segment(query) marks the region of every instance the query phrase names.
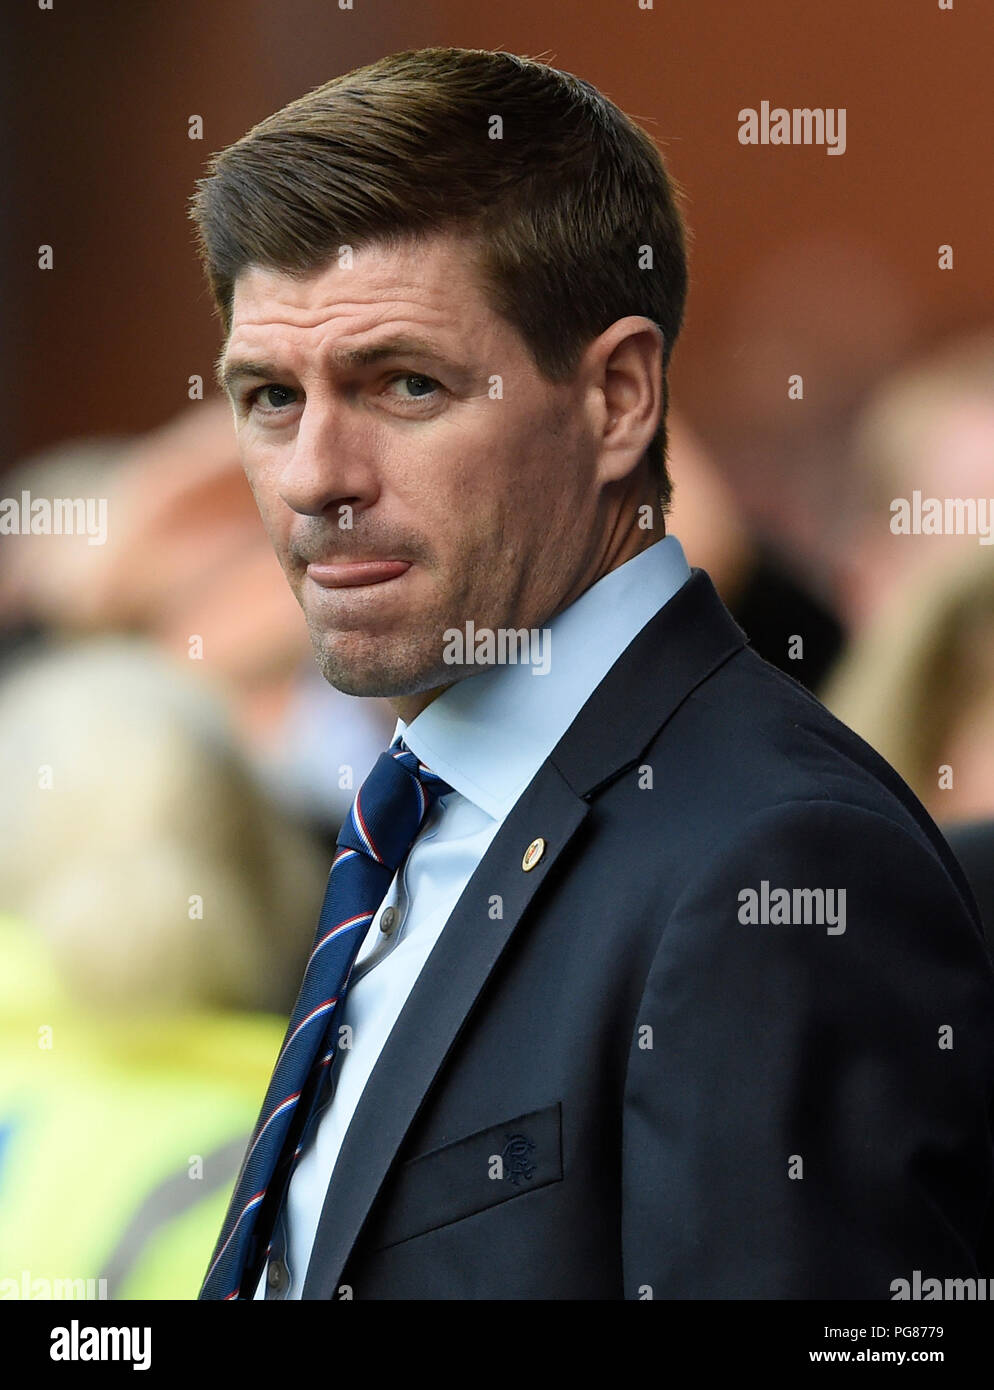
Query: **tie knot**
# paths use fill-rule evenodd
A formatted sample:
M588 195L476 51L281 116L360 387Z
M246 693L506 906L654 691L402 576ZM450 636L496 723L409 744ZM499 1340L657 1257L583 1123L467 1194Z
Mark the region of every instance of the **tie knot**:
M338 838L340 847L361 851L378 863L395 871L403 861L429 809L439 797L452 790L450 785L424 765L401 739L381 754L360 788Z

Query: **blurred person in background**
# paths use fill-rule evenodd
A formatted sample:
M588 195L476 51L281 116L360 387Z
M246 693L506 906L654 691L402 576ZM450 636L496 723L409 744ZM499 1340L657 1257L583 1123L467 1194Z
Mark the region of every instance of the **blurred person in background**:
M994 941L994 550L989 529L994 519L994 328L951 339L889 375L869 397L854 424L851 453L861 499L848 543L838 547L837 586L840 607L853 633L853 643L830 673L822 696L829 707L893 764L940 823L968 873L990 939Z
M927 569L909 580L898 604L892 603L865 628L835 671L823 697L829 708L880 752L901 774L937 821L944 823L994 816L994 548L975 548L962 564L933 573Z
M847 470L859 494L847 535L837 548L835 589L844 621L854 636L875 622L879 633L885 633L890 612L896 621L913 585L927 586L989 546L965 529L901 531L903 504L913 510L914 494L943 503L948 499L984 499L985 508L994 503L994 328L946 341L923 357L902 365L879 384L854 420L850 444L851 464Z
M816 693L843 648L843 629L827 601L817 591L811 575L768 542L746 521L733 491L712 454L681 412L673 411L670 418L670 470L673 481L672 525L693 562L708 572L727 606L748 636L752 646L765 659Z
M0 674L24 652L41 647L51 634L75 632L88 626L89 598L101 560L100 547L90 544L86 533L54 535L16 529L0 539ZM107 499L117 471L132 441L126 437L109 435L68 440L22 460L4 476L4 496L18 501L26 494L31 498Z
M194 1298L292 1002L327 871L327 855L309 831L274 805L249 764L223 702L181 665L138 638L111 638L72 641L19 659L0 686L0 763L5 769L0 834L0 1296L24 1297L37 1280L105 1280L90 1297Z
M742 274L730 285L705 368L681 378L681 400L734 485L741 512L778 570L799 581L831 619L836 638L834 654L803 622L794 630L830 665L852 620L838 593L838 567L849 548L859 512L859 482L849 446L854 420L877 384L905 359L907 341L917 332L914 303L886 251L839 229L805 233L770 227L769 237L754 243ZM804 660L788 659L787 671L797 678L808 664L807 651ZM770 620L758 593L752 622Z
M829 708L880 752L902 775L942 827L965 869L980 907L989 941L994 942L994 548L982 547L958 565L938 567L934 573L927 565L908 579L898 603L890 602L867 626L835 670L823 697Z

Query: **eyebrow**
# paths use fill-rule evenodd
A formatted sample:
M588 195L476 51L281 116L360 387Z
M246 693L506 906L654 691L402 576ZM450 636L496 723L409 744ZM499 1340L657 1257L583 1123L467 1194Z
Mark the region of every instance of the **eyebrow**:
M470 371L446 356L432 340L411 336L399 336L379 344L360 348L339 348L332 351L331 360L339 369L355 369L374 364L383 359L402 356L419 356L441 364L462 380L467 381L472 377ZM227 362L224 348L215 363L215 376L220 389L230 395L236 382L246 378L278 381L285 371L271 362L236 359Z

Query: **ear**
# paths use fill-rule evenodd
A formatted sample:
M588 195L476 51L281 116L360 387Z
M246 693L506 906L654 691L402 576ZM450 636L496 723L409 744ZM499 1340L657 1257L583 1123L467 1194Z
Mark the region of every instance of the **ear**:
M618 320L588 346L580 363L587 376L586 395L598 450L597 476L603 484L623 480L638 466L658 428L663 406L663 336L657 325L645 316L629 316Z

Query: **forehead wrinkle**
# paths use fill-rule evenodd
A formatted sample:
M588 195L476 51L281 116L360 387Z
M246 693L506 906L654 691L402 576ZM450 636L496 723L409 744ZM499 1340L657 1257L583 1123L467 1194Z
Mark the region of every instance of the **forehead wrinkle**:
M457 308L464 314L473 299L486 311L486 301L472 279L472 267L465 256L457 257L455 267L450 264L451 256L426 255L412 252L393 251L382 257L361 264L361 251L354 268L366 283L358 286L359 299L340 299L330 303L324 298L338 289L354 294L357 289L351 272L333 264L303 279L261 266L246 267L241 283L236 283L232 308L249 293L248 313L252 314L252 299L277 300L278 311L291 317L284 320L289 326L306 329L317 326L335 312L352 312L364 308L408 306L444 316ZM299 302L318 293L325 302L314 305ZM262 326L262 320L242 319L239 324ZM447 307L438 306L440 296L448 301ZM470 279L465 283L465 271L470 270Z
M377 310L370 321L364 321L361 326L349 325L344 333L337 332L338 322L354 304L333 306L338 312L304 325L271 319L245 320L234 326L218 363L220 368L229 359L284 359L287 365L311 354L323 361L331 361L345 369L357 364L349 362L347 354L385 349L380 355L413 356L422 351L426 356L433 353L456 370L468 368L482 343L489 344L492 336L486 323L476 324L462 341L450 338L445 331L454 325L454 315L433 309L425 318L413 319L406 316L412 304L392 304L365 306ZM274 325L289 332L286 342L250 335L244 342L234 343L238 329L268 328ZM319 336L312 342L300 342L296 337L298 331ZM339 352L346 356L343 362L338 356ZM395 340L401 345L392 349Z
M251 303L248 308L249 317L236 317L229 335L229 344L239 330L277 327L294 333L330 330L342 319L368 316L369 321L350 329L351 336L373 331L394 320L398 320L398 337L402 330L410 336L424 333L426 328L451 323L454 315L440 306L402 297L393 297L389 299L348 300L305 306L276 305L267 312L264 305L256 306L255 313L263 312L263 317L253 317ZM413 319L404 318L413 311L422 317Z
M319 351L327 350L326 337L334 339L343 319L363 317L362 326L346 324L340 344L390 326L398 337L438 337L437 349L444 357L466 362L471 356L494 351L502 327L499 318L473 283L464 286L457 274L466 266L465 258L459 258L454 276L450 267L428 258L422 268L430 278L426 283L409 278L409 266L402 267L404 283L397 285L391 265L374 265L363 270L374 282L368 285L342 284L341 288L363 297L326 300L347 273L332 265L305 282L262 267L247 268L248 283L236 287L235 317L220 360L235 352L235 336L248 329L247 341L237 343L238 357L268 358L285 351L268 335L256 334L253 330L275 329L286 334L289 358L309 349L309 343L299 341L298 335L318 332ZM299 302L323 288L322 302L317 304ZM437 330L463 330L461 341ZM249 317L238 317L238 308L244 308ZM465 328L470 312L473 316L469 332Z
M237 328L250 327L265 327L274 325L306 331L328 325L335 319L369 310L375 317L375 321L353 332L372 331L390 318L399 316L412 310L420 311L424 316L423 320L411 321L415 330L434 319L443 324L451 321L455 305L447 308L425 301L394 296L388 299L374 297L369 299L343 300L309 306L278 305L269 311L270 316L261 318L244 317L235 319L232 326L232 337ZM300 318L271 316L285 313L288 308L300 314Z

